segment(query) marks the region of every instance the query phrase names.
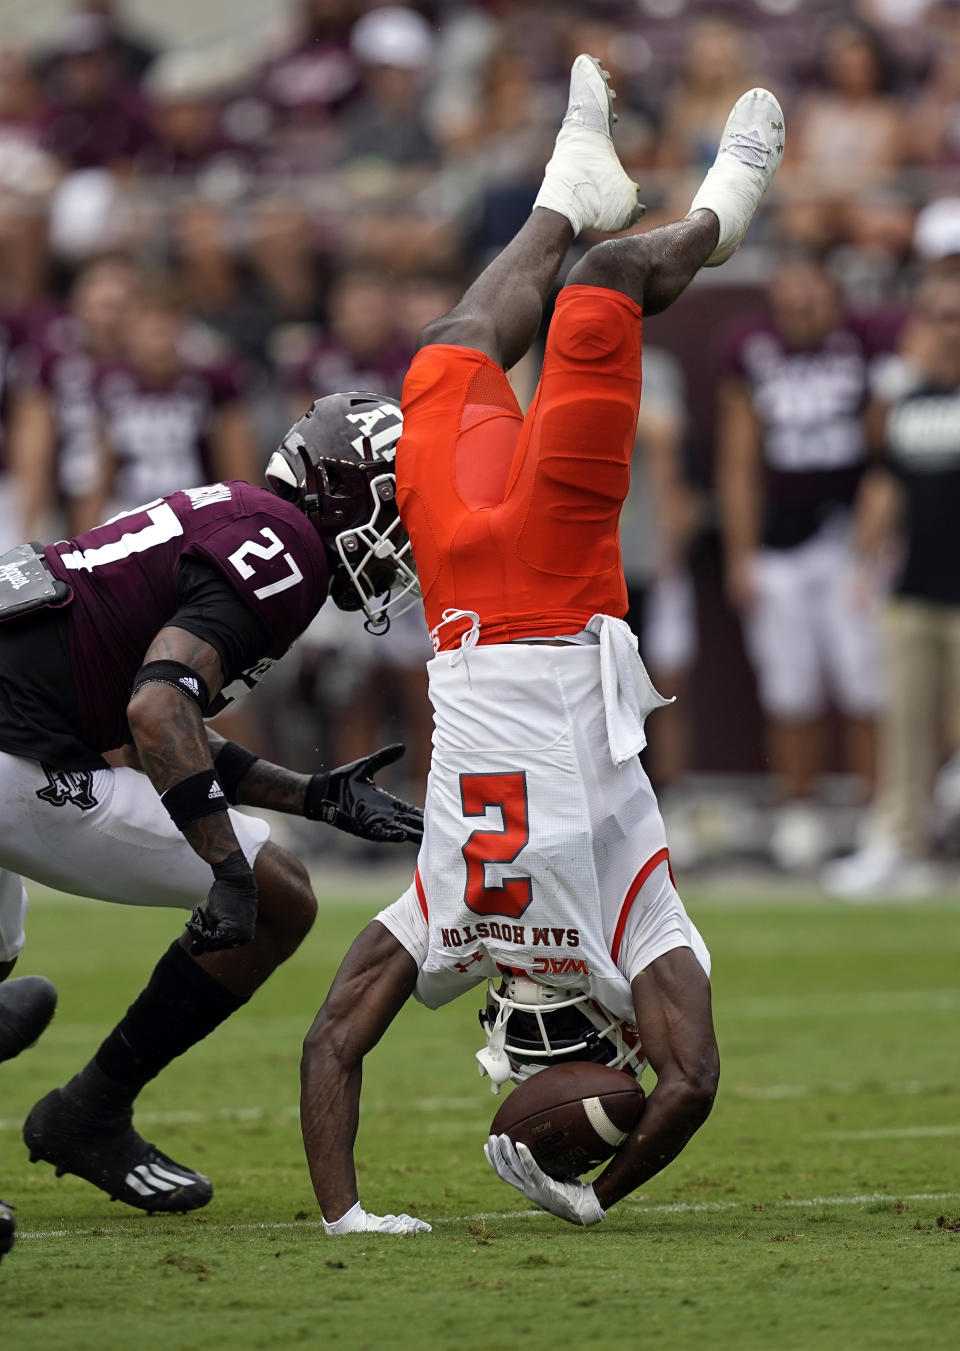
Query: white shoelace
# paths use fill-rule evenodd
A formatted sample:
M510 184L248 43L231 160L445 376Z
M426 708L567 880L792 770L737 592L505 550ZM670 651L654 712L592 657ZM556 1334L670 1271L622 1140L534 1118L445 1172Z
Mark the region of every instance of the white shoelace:
M451 658L451 666L455 666L466 657L467 653L475 647L479 639L480 625L479 613L473 611L455 608L448 608L442 612L441 620L430 632L430 638L434 651L438 653L440 645L439 632L443 626L459 619L471 619L471 625L461 636L459 649Z
M759 169L765 167L765 159L770 155L772 148L766 144L758 133L735 131L731 133L730 144L725 148L745 165Z

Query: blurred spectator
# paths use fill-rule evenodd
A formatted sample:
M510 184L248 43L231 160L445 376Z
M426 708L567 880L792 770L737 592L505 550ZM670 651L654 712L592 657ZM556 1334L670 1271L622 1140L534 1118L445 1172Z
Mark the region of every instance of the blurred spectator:
M105 43L120 80L125 85L136 85L157 54L156 43L131 26L119 0L74 0L72 7L73 13L66 21L68 25L93 21L105 36ZM58 63L62 55L61 47L57 46L39 55L37 68L48 82L55 83L58 75Z
M0 51L0 307L31 305L40 299L46 276L48 258L46 220L50 198L59 177L59 166L39 145L42 111L37 87L22 52L4 47Z
M345 112L346 156L366 163L379 162L398 168L434 166L439 156L424 118L423 103L434 47L433 34L425 19L413 10L402 6L388 6L371 10L359 19L351 31L350 48L362 71L361 90L355 103Z
M225 127L221 105L240 75L235 62L218 60L212 52L187 50L166 53L151 65L141 88L148 102L153 138L142 149L136 160L137 170L151 177L166 178L165 190L177 192L179 196L196 195L222 204L237 199L247 187L254 167L252 148L235 140Z
M260 460L242 398L241 371L234 365L205 366L190 359L188 322L178 290L163 281L140 286L134 296L124 333L124 360L100 373L95 385L102 432L102 467L97 490L80 507L85 525L102 518L108 510L124 510L182 488L224 479L259 481Z
M43 118L43 105L41 88L31 65L22 51L14 47L2 47L0 51L0 145L6 147L17 141L34 147L40 142Z
M666 97L657 161L662 168L688 169L697 175L712 163L730 107L745 90L758 82L749 34L735 15L717 12L692 19L687 31L681 65L677 79Z
M98 432L94 387L98 373L121 356L135 277L131 265L123 258L98 260L80 273L72 287L69 310L41 327L24 366L10 424L10 463L19 483L22 538L48 538L64 532L71 537L83 523L78 517L78 505L94 492L99 471Z
M269 140L272 157L288 171L307 171L333 166L342 156L342 131L337 114L358 88L359 67L349 48L350 27L363 8L359 0L299 0L294 30L286 47L262 66L256 89L273 116Z
M876 28L851 18L843 18L826 28L821 51L820 86L806 93L790 126L784 165L789 204L781 216L783 237L824 248L838 242L883 250L897 260L908 253L913 214L909 204L896 189L895 172L907 159L906 119L896 96L898 74L892 55Z
M915 163L942 166L960 164L960 32L938 44L934 50L931 68L914 104L909 122L911 157Z
M785 869L819 863L831 845L813 804L825 758L825 715L828 699L843 717L845 764L868 787L873 778L874 720L880 698L876 618L855 589L850 509L866 463L867 447L864 417L874 359L893 344L894 325L846 314L838 284L824 266L808 256L788 256L776 270L769 287L770 314L741 330L730 342L719 392L717 432L717 477L730 601L742 616L746 645L757 676L759 702L767 722L769 753L784 798L770 840L771 855Z
M152 137L142 102L135 90L124 83L123 73L113 50L110 23L96 14L78 13L65 22L59 39L58 52L49 72L48 87L50 101L43 127L42 145L68 169L126 168Z
M881 753L877 793L868 841L859 851L831 866L824 874L824 887L834 895L851 898L887 893L923 894L936 888L938 877L931 863L930 806L935 774L946 754L960 749L960 487L960 257L933 264L919 285L915 302L915 336L910 357L871 410L881 460L865 479L858 503L857 540L868 559L885 555L897 539L900 558L886 617L888 693L881 724Z
M290 415L299 417L314 399L347 389L370 390L398 397L414 347L400 337L396 325L396 294L394 285L374 267L348 267L335 278L328 297L328 317L324 332L309 343L296 359L289 359L284 381L291 395ZM293 334L294 341L304 344L304 335Z

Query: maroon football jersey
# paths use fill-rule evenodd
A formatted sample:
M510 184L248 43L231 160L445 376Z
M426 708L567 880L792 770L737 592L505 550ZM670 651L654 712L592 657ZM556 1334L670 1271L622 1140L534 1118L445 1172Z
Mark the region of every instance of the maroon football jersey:
M174 492L180 486L196 487L209 481L213 471L210 462L210 432L217 412L240 395L235 373L226 367L211 368L188 366L162 385L148 385L131 368L116 366L101 372L95 384L104 435L117 461L112 498L125 507Z
M790 548L811 536L831 510L850 508L866 462L867 446L863 416L869 393L872 365L877 357L892 350L901 319L899 315L848 316L815 347L794 348L786 343L774 324L764 319L742 326L728 342L723 364L725 372L743 380L760 426L766 517L764 537L770 547Z
M259 618L270 640L258 661L212 702L208 717L220 711L240 692L255 685L312 620L327 596L327 566L323 543L303 512L262 488L233 481L184 490L129 511L69 541L46 546L45 553L54 575L70 584L73 593L66 610L68 647L82 724L77 733L85 745L105 751L130 741L125 712L134 678L154 637L178 609L177 590L180 563L186 556L200 558L224 576L244 604Z

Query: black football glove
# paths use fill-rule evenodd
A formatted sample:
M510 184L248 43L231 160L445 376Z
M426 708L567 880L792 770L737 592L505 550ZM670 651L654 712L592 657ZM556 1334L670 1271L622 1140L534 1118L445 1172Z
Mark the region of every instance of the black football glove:
M306 793L304 816L311 820L320 820L353 835L372 841L390 843L419 842L423 835L423 814L421 810L383 790L373 782L372 776L381 769L399 759L405 752L404 744L393 744L346 765L312 776Z
M192 938L190 953L195 956L210 952L242 946L251 942L255 934L257 911L257 885L253 873L241 851L236 850L220 863L211 865L215 879L204 905L196 908L185 928Z

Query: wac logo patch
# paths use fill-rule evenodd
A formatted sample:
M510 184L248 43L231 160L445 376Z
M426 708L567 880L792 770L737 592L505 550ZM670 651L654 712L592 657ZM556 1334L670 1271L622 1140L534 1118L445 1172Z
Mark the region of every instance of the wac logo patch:
M61 807L70 801L83 812L97 806L97 800L92 791L93 771L68 771L55 769L43 764L42 766L48 782L46 787L36 791L36 797L54 806Z

